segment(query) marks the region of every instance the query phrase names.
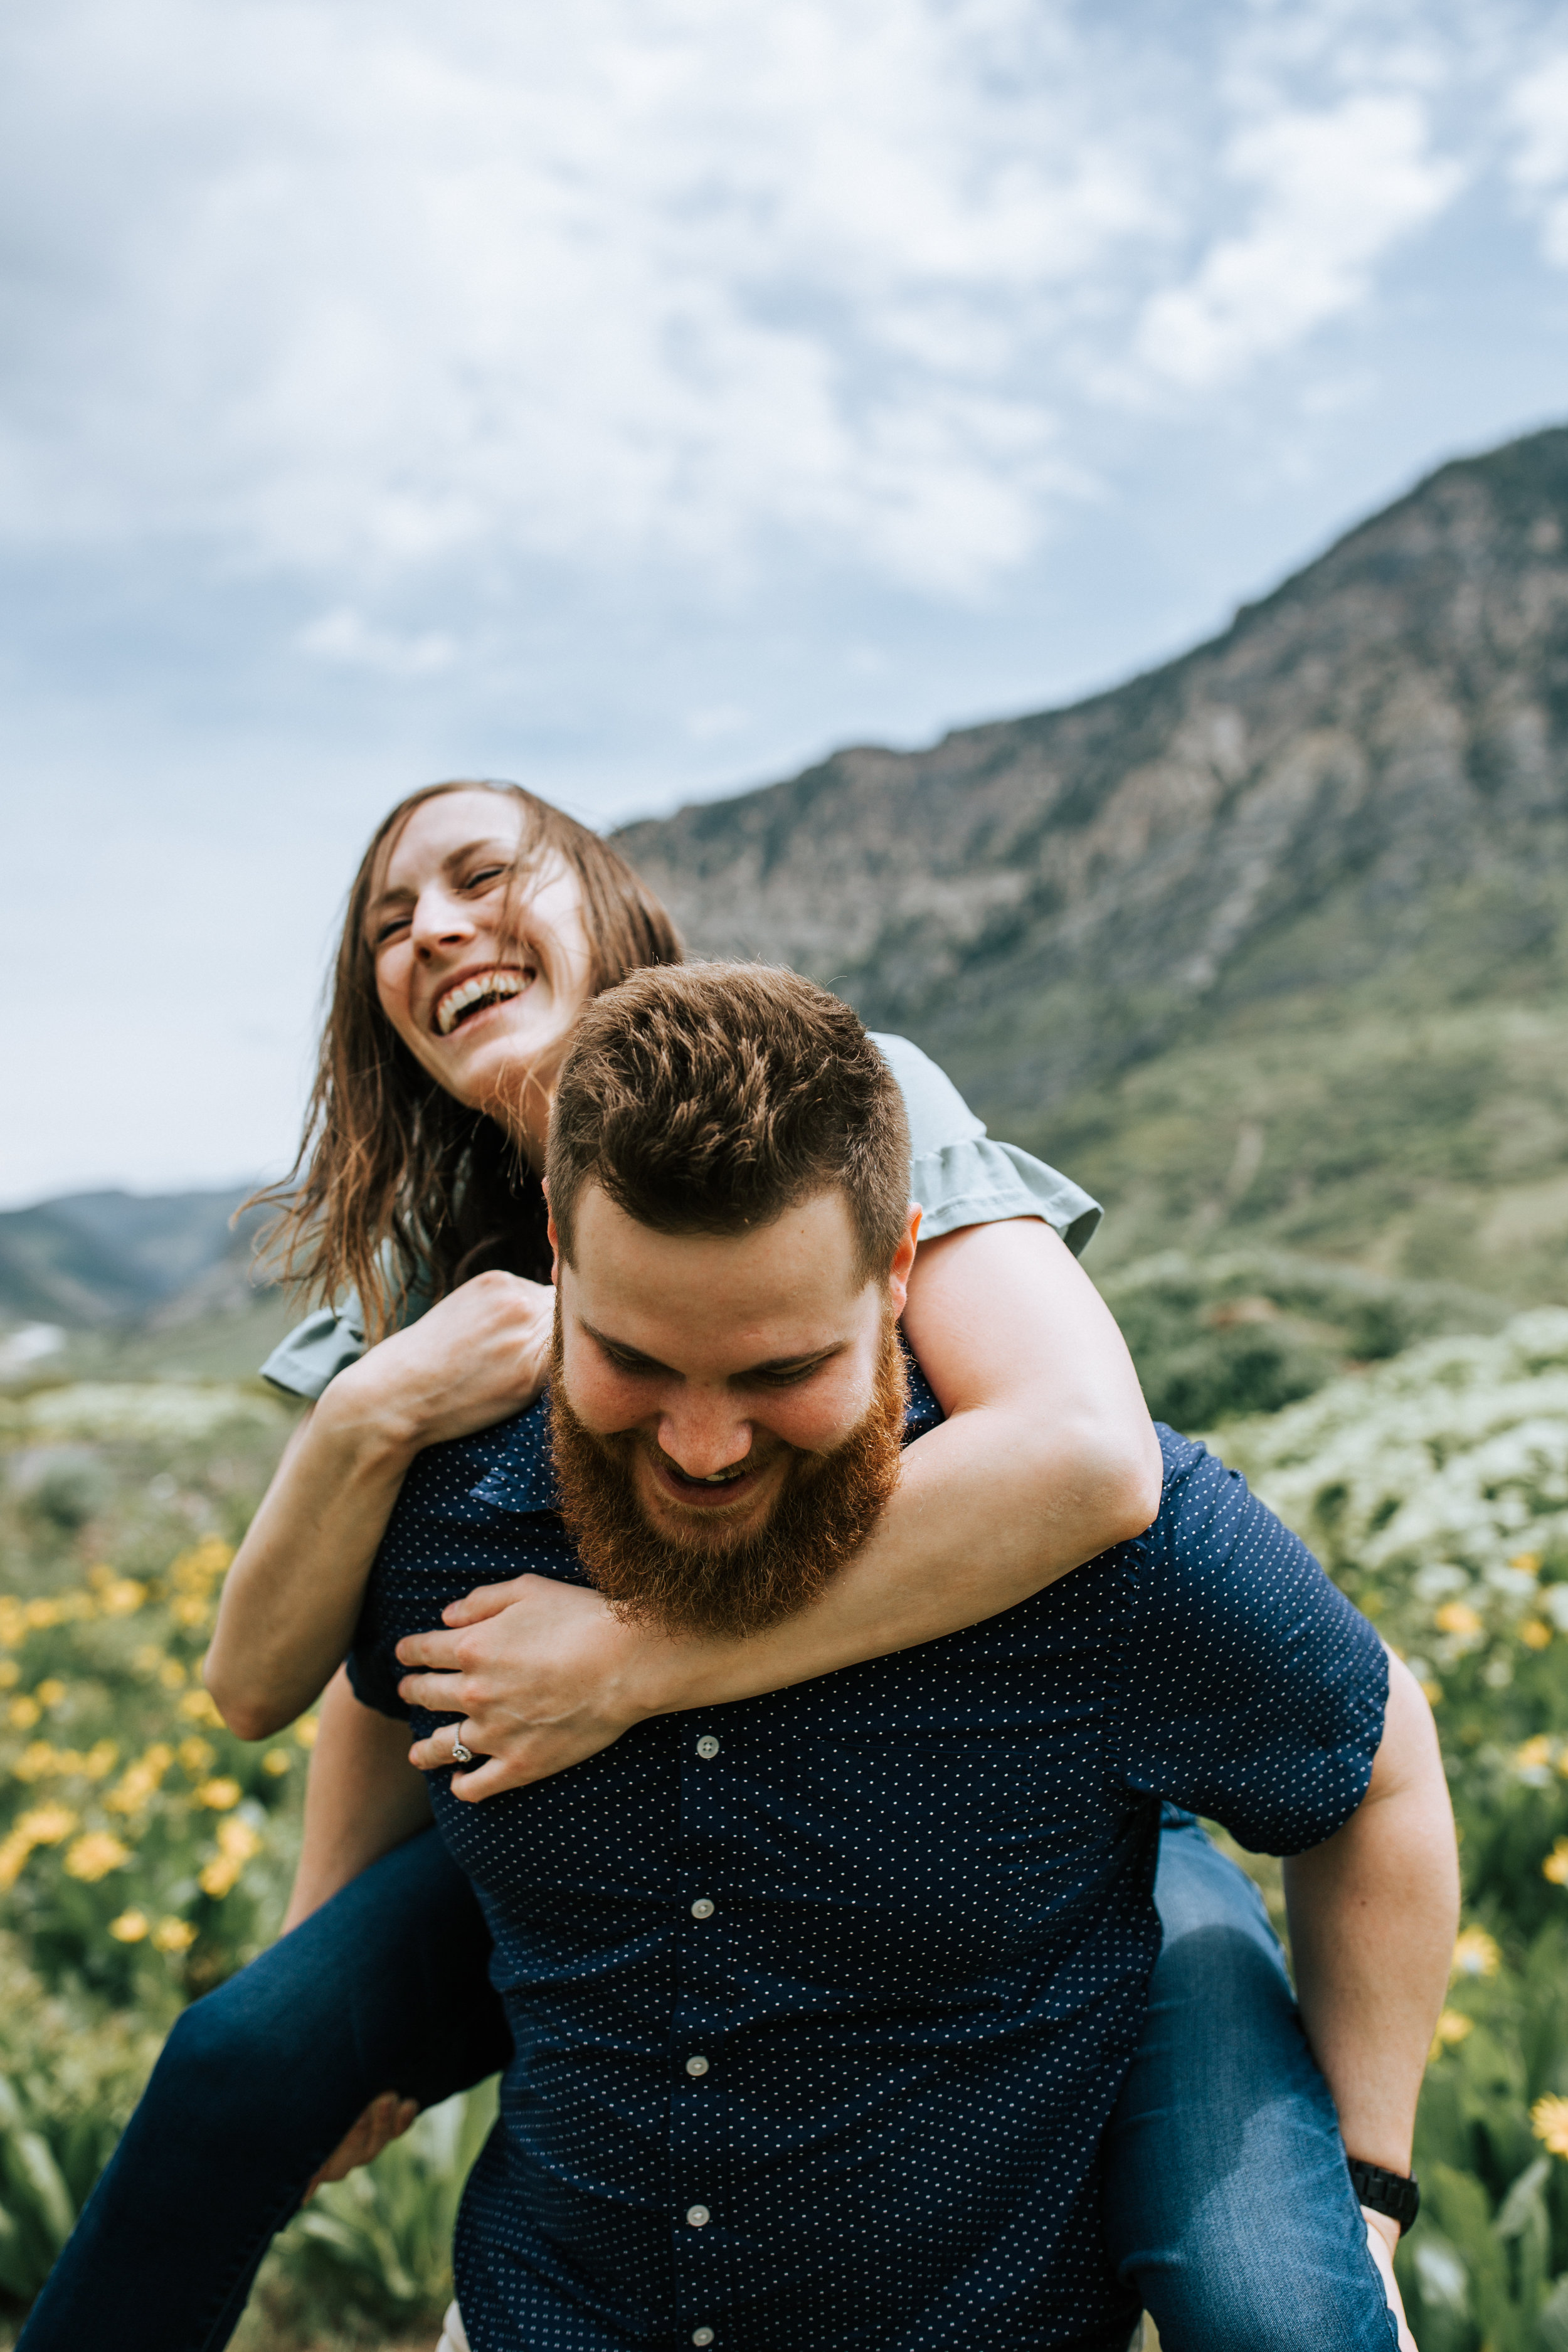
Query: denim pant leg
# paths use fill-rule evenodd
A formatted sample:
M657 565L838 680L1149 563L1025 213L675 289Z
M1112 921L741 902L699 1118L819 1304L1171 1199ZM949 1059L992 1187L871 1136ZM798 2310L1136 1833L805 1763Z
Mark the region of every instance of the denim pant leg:
M236 1977L184 2011L173 2030L142 2100L25 2326L17 2352L80 2352L100 2345L122 2352L220 2352L241 2315L257 2267L276 2231L290 2217L310 2176L374 2095L393 2088L427 2105L485 2078L510 2059L510 2040L488 1973L489 1937L471 1889L432 1829L386 1855Z
M1163 2352L1390 2352L1398 2341L1351 2185L1331 2098L1305 2040L1278 1943L1256 1887L1218 1853L1193 1819L1166 1809L1155 1895L1164 1933L1143 2037L1106 2136L1106 2215L1111 2258L1156 2320Z

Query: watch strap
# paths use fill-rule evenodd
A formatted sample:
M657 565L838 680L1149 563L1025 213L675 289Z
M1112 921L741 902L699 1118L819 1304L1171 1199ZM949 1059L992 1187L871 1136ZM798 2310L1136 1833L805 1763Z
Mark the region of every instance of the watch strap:
M1396 2220L1403 2233L1408 2231L1417 2217L1420 2202L1419 2183L1414 2175L1405 2177L1381 2167L1352 2158L1346 2158L1358 2204Z

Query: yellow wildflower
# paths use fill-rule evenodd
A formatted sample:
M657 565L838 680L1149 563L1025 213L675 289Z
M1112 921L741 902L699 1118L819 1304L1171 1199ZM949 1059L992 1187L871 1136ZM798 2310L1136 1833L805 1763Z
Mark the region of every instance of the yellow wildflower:
M155 1674L162 1663L164 1654L155 1643L142 1643L132 1654L132 1664L137 1672L149 1675Z
M56 1803L46 1805L23 1815L16 1824L16 1831L26 1836L32 1845L60 1843L77 1825L78 1816L67 1807Z
M1550 1644L1552 1637L1552 1628L1545 1622L1536 1617L1522 1622L1520 1628L1520 1637L1524 1644L1533 1650L1542 1650Z
M192 1549L178 1557L169 1570L169 1582L176 1591L204 1594L226 1574L233 1557L233 1549L219 1538L209 1537Z
M286 1750L273 1748L268 1751L262 1760L264 1770L275 1777L282 1777L289 1770L291 1760Z
M13 1688L20 1677L20 1667L13 1658L0 1658L0 1689Z
M51 1677L40 1682L36 1687L34 1695L39 1706L46 1708L54 1706L65 1696L67 1686L62 1681Z
M116 1743L106 1738L97 1741L92 1748L84 1755L81 1760L82 1769L89 1779L97 1780L104 1778L118 1760L119 1750Z
M1491 1977L1497 1972L1500 1957L1496 1940L1483 1928L1473 1927L1463 1931L1456 1940L1451 1968L1451 1981L1462 1976Z
M124 1865L131 1858L131 1850L110 1832L99 1831L86 1833L75 1842L67 1854L65 1865L68 1874L88 1883L95 1883L112 1871Z
M175 1622L189 1630L199 1630L209 1622L213 1614L212 1604L197 1594L176 1594L169 1603L169 1613Z
M1548 2095L1538 2100L1531 2109L1531 2121L1535 2137L1552 2153L1568 2159L1568 2098Z
M184 1717L194 1721L221 1727L222 1717L209 1693L199 1685L187 1691L179 1703L179 1712Z
M21 1602L12 1595L0 1595L0 1645L9 1648L16 1646L26 1640L28 1629L26 1611Z
M1552 1883L1558 1885L1568 1885L1568 1837L1560 1837L1555 1842L1552 1852L1542 1864L1542 1874Z
M1538 1553L1524 1551L1510 1559L1507 1565L1514 1570L1531 1577L1538 1577L1542 1560Z
M216 1751L209 1741L197 1736L189 1736L180 1742L178 1753L181 1765L188 1776L194 1780L205 1777L216 1759Z
M32 1841L14 1829L0 1843L0 1891L7 1891L14 1885L32 1850Z
M1473 2031L1473 2020L1458 2011L1446 2008L1438 2019L1428 2059L1436 2060L1445 2049L1461 2042Z
M188 1679L187 1669L181 1661L169 1657L163 1660L158 1670L158 1678L163 1686L171 1690L182 1688Z
M218 1851L201 1870L198 1882L205 1893L214 1899L225 1898L240 1880L245 1864L263 1849L263 1841L245 1821L232 1818L222 1824L218 1833Z
M23 1612L27 1627L32 1630L48 1629L64 1622L67 1614L64 1601L58 1599L35 1598L24 1604Z
M123 1943L134 1943L146 1937L149 1932L149 1923L144 1914L139 1910L131 1909L118 1916L109 1926L110 1936Z
M315 1745L319 1729L318 1720L315 1717L307 1715L299 1719L293 1727L293 1735L297 1742L302 1748L310 1749Z
M215 1811L226 1811L237 1804L242 1794L240 1785L231 1778L220 1777L208 1780L196 1788L195 1794L199 1802Z
M18 1729L30 1729L39 1721L40 1710L33 1697L22 1696L11 1701L7 1711L10 1723Z
M128 1816L142 1811L158 1790L163 1777L174 1760L174 1750L165 1744L154 1743L137 1762L129 1767L115 1788L105 1796L104 1802L107 1808Z
M1539 1735L1523 1743L1516 1752L1514 1761L1516 1769L1521 1770L1536 1769L1550 1766L1552 1760L1552 1741L1547 1735Z
M188 1949L195 1940L196 1931L188 1922L174 1916L165 1916L153 1931L152 1939L155 1948L167 1953L178 1953Z
M1445 1603L1436 1610L1435 1621L1439 1632L1468 1639L1479 1635L1484 1631L1482 1620L1473 1607L1464 1601L1453 1601Z
M147 1597L147 1589L144 1583L130 1578L114 1578L100 1589L99 1604L104 1613L112 1616L125 1616L140 1611Z
M45 1740L30 1742L11 1768L13 1777L27 1783L56 1773L61 1769L61 1761L55 1749Z

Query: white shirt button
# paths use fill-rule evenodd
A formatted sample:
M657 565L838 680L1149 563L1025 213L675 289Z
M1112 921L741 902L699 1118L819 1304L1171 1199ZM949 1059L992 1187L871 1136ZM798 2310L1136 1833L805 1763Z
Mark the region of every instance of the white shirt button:
M700 1737L696 1743L696 1751L699 1757L709 1761L720 1752L720 1742L716 1737L710 1734Z
M710 2218L710 2210L703 2204L694 2204L687 2210L686 2219L690 2227L699 2228L706 2225Z
M692 2331L690 2339L693 2346L702 2347L710 2347L715 2339L715 2331L710 2326L699 2326Z
M686 2060L686 2070L689 2075L700 2078L709 2071L710 2062L705 2055L694 2055Z
M714 1915L715 1906L710 1898L701 1897L693 1901L689 1907L692 1917L701 1920L708 1918Z

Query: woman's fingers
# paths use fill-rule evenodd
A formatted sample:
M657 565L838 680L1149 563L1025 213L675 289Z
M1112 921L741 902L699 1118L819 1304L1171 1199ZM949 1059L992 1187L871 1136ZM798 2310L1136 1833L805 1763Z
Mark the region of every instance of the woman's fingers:
M521 1604L531 1597L527 1588L546 1583L550 1580L526 1575L506 1582L477 1588L462 1599L447 1605L442 1612L443 1625L455 1629L489 1618L509 1607Z

